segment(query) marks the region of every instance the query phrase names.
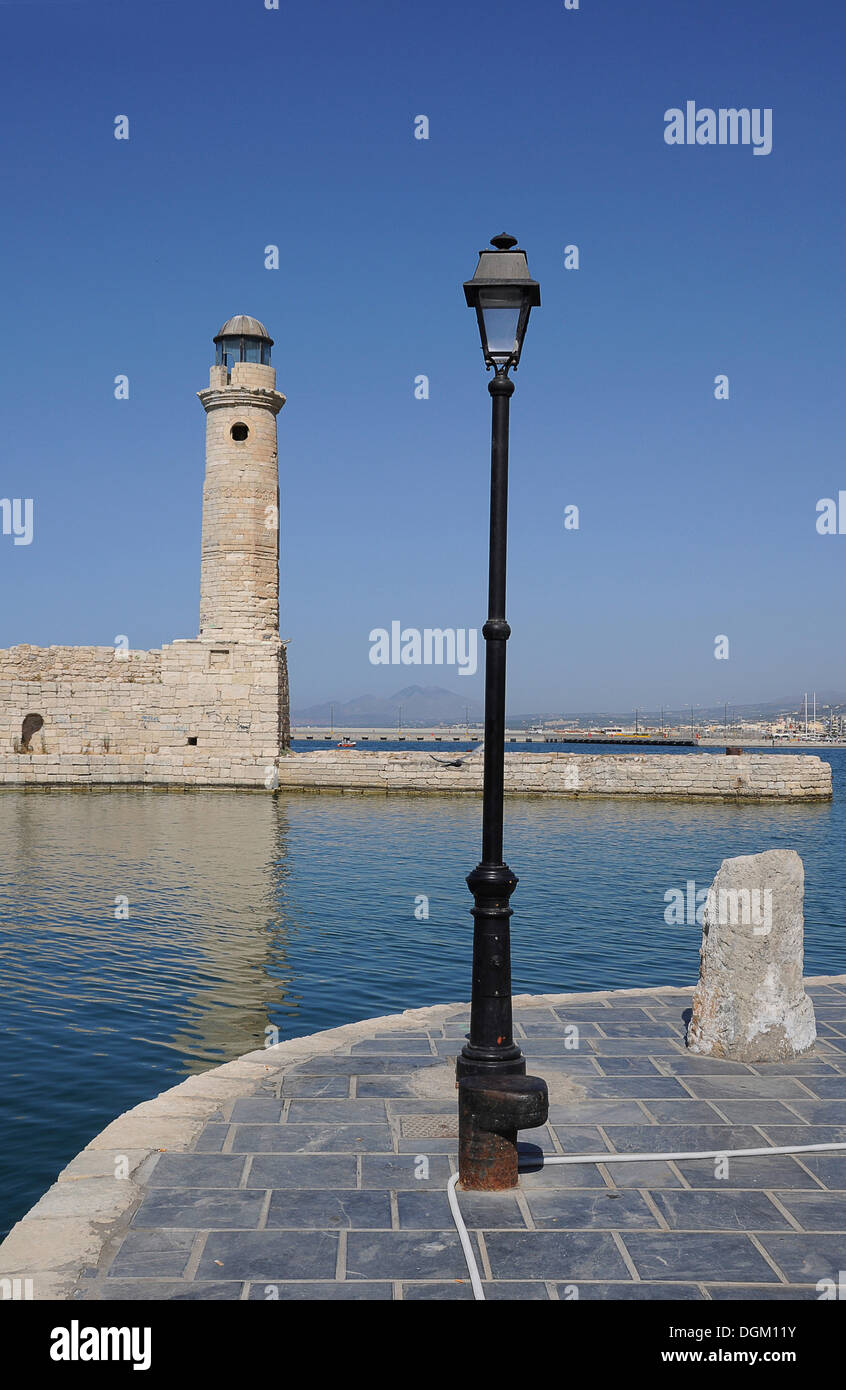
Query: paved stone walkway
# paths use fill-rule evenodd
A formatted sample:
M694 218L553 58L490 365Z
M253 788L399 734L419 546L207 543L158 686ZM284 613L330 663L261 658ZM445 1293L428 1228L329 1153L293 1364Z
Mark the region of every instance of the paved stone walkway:
M812 1058L790 1064L750 1066L692 1057L684 1049L684 1019L692 991L569 996L562 1005L521 1001L515 1009L515 1031L532 1071L550 1084L550 1123L524 1135L523 1152L534 1161L514 1194L458 1194L490 1299L819 1299L818 1282L846 1269L846 1153L730 1160L728 1177L716 1177L714 1160L542 1167L538 1154L726 1149L846 1140L846 978L810 987L820 1038ZM444 1190L458 1153L453 1062L468 1024L467 1006L456 1006L428 1028L379 1030L340 1050L272 1068L250 1095L220 1104L188 1152L160 1152L149 1161L138 1207L109 1242L96 1269L86 1269L72 1296L84 1299L471 1299L472 1290Z

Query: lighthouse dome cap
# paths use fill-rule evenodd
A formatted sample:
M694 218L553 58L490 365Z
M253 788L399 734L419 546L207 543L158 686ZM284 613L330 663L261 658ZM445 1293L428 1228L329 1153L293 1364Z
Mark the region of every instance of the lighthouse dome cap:
M215 338L215 342L224 337L252 337L266 340L272 346L273 342L265 326L254 317L246 315L237 315L226 321Z

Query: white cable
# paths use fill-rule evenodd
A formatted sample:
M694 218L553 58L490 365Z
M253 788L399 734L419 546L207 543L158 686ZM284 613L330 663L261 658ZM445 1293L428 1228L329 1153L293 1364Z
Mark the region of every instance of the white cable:
M485 1296L475 1258L466 1226L463 1220L455 1193L455 1188L460 1176L457 1172L450 1177L447 1186L447 1196L464 1254L470 1276L474 1297L478 1301L485 1301Z
M846 1142L730 1150L721 1149L694 1152L622 1154L606 1153L587 1155L540 1155L543 1166L561 1164L666 1161L804 1153L846 1149ZM447 1183L447 1194L450 1207L465 1257L475 1300L485 1301L484 1291L467 1229L461 1214L455 1190L460 1174L454 1173ZM534 1166L538 1159L528 1155L523 1163Z

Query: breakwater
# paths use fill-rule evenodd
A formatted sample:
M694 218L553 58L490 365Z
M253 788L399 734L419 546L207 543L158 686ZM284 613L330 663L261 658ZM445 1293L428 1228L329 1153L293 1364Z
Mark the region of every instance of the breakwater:
M831 766L815 755L726 754L612 754L522 753L505 754L505 791L511 795L636 796L653 798L770 801L823 801L832 798ZM279 762L279 788L308 791L408 793L482 793L483 754L433 754L421 751L388 752L332 749L290 754Z
M282 790L424 794L482 794L483 753L414 750L390 751L333 748L291 753L277 760L228 757L191 749L194 756L176 761L162 754L81 753L69 754L7 754L0 756L0 788L42 790L65 787L113 788L141 786L178 791L216 788L264 791ZM802 754L619 753L589 754L542 751L505 753L505 790L507 795L632 796L649 798L808 802L832 799L831 767L816 755Z

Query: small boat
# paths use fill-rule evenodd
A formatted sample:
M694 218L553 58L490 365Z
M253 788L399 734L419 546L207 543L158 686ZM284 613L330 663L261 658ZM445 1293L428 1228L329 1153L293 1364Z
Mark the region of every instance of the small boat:
M336 748L355 748L357 744L353 741L345 740L336 744Z

